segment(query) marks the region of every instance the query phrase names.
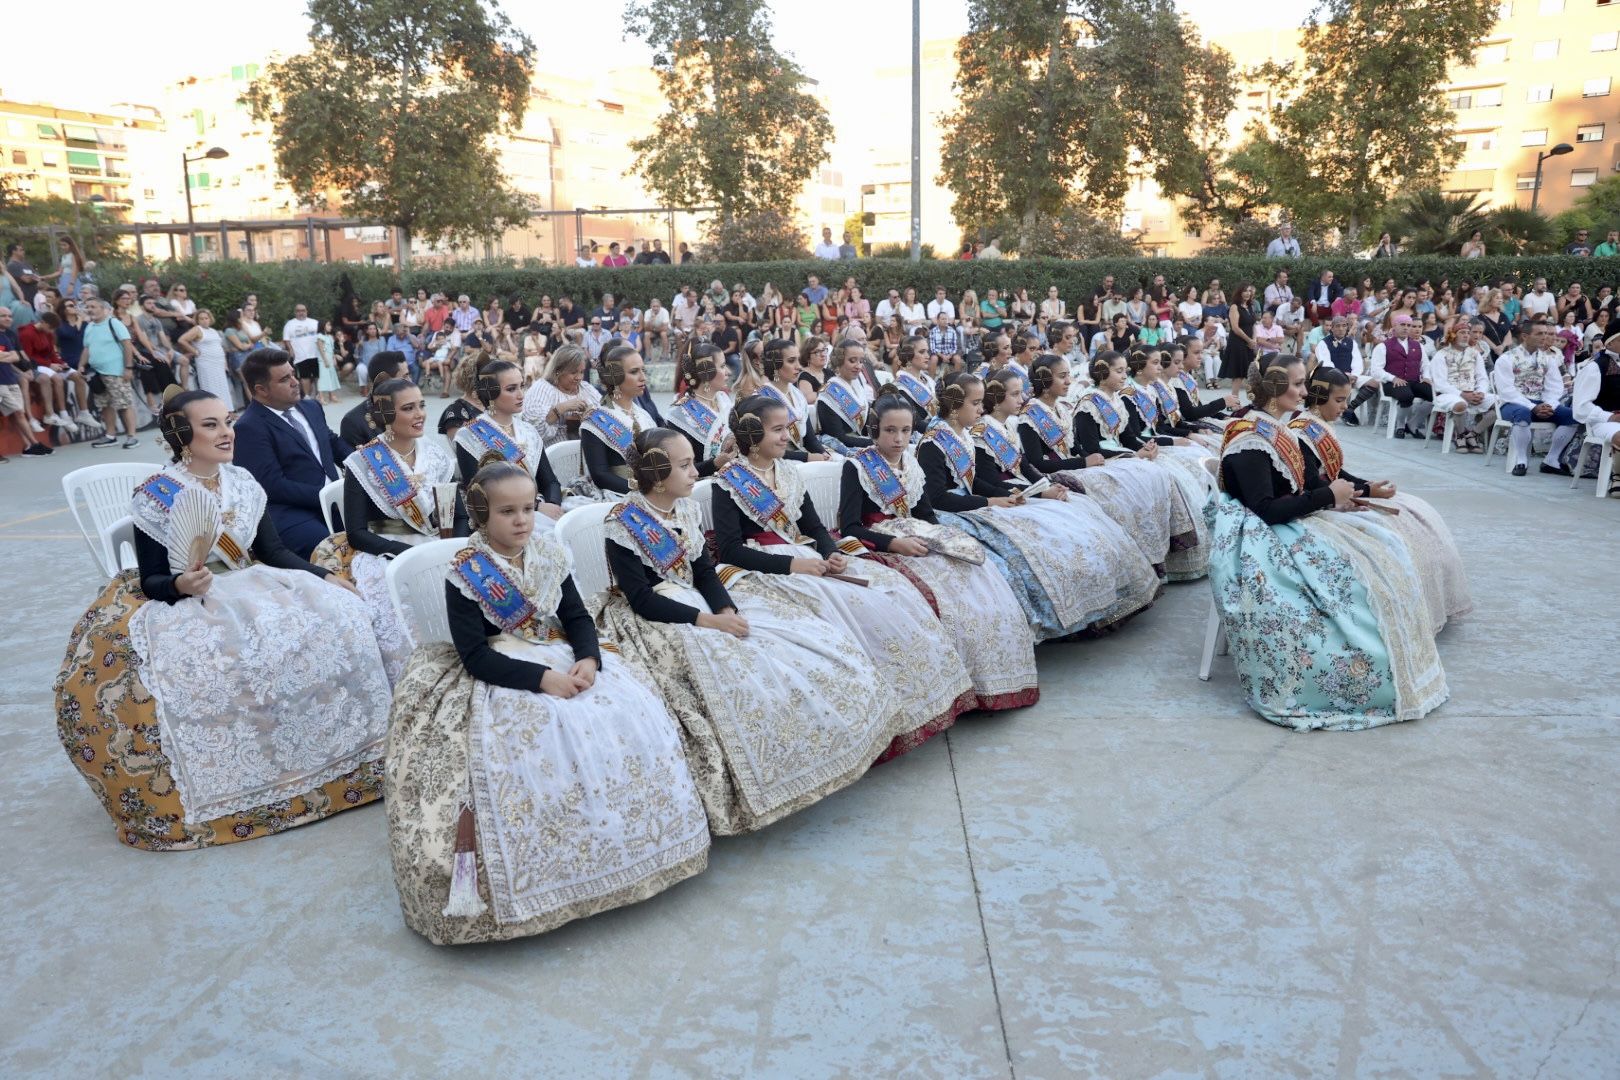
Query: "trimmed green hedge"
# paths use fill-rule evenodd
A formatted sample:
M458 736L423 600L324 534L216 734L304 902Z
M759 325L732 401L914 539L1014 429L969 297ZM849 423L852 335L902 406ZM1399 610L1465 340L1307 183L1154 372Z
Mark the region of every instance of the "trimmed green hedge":
M1005 291L1023 286L1037 302L1054 283L1071 307L1111 273L1119 285L1147 284L1161 272L1171 287L1200 286L1217 277L1230 297L1241 282L1252 282L1260 292L1278 269L1289 269L1295 289L1331 268L1342 282L1392 277L1404 285L1423 279L1481 283L1514 279L1528 286L1541 275L1555 292L1578 280L1591 293L1601 284L1620 285L1620 258L1586 259L1561 256L1495 257L1467 260L1440 255L1371 261L1348 258L1269 259L1254 257L1138 258L970 262L931 260L864 259L838 263L809 260L738 264L697 264L606 269L498 264L414 269L402 284L391 268L352 264L211 262L171 263L142 267L132 263L102 262L95 274L105 291L154 271L165 285L183 279L192 298L221 318L249 292L257 293L266 324L290 318L294 303L305 302L314 316L323 318L335 311L342 276L347 274L363 303L386 298L395 284L451 293L467 292L481 308L491 296L522 296L531 306L541 294L572 296L578 305L594 304L605 291L643 305L654 294L668 302L683 284L702 290L712 280L746 283L757 294L768 281L786 293L797 293L810 273L834 285L853 275L873 304L891 288L915 287L921 300L931 299L936 286L943 285L954 300L970 286L982 297L989 286Z

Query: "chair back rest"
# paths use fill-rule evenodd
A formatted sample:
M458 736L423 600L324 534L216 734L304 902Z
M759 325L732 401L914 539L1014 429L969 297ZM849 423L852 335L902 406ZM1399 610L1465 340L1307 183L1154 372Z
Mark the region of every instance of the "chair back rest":
M139 566L135 551L135 528L132 516L126 515L107 528L101 539L106 548L112 553L115 567L114 573L121 569L132 569Z
M697 480L690 498L695 502L699 509L705 533L713 532L713 495L717 482L712 477Z
M344 477L340 477L322 486L319 496L320 507L328 534L335 534L342 519L341 515L344 498Z
M837 530L842 476L844 464L842 460L823 462L806 462L798 466L804 479L807 491L818 516L828 529Z
M445 599L445 575L451 561L467 544L466 539L452 538L432 541L415 546L397 556L387 564L386 579L391 599L414 644L450 641Z
M581 443L576 439L553 443L545 448L546 457L560 485L565 486L584 477Z
M1201 461L1205 468L1218 483L1220 478L1220 458L1217 456L1207 456L1201 459Z
M151 463L121 462L93 465L74 470L63 477L62 484L68 506L97 563L109 577L120 570L117 548L108 545L106 536L109 529L130 513L133 490L159 469Z
M608 588L610 579L604 547L605 537L604 520L614 504L599 502L569 510L557 521L555 528L556 539L567 547L573 564L572 576L581 598L588 602Z

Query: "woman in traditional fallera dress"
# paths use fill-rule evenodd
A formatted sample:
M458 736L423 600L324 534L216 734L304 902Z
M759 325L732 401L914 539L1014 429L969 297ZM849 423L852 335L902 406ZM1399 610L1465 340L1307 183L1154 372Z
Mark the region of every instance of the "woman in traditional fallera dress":
M913 434L919 439L937 419L938 409L937 386L933 376L928 372L929 354L925 347L920 347L927 339L917 339L900 344L898 351L898 364L891 387L913 405ZM890 387L885 387L883 392L888 392Z
M864 433L869 402L864 391L863 366L866 348L860 342L844 341L834 346L836 365L833 376L821 390L816 401L817 424L822 443L845 456L872 443Z
M1076 542L1078 555L1068 561L1068 570L1084 582L1090 595L1105 603L1091 612L1085 625L1103 629L1151 605L1161 588L1157 572L1136 544L1099 504L1084 495L1049 481L1045 491L1013 512L1024 515L1040 515L1067 541ZM972 429L976 474L983 481L993 481L1009 492L1020 494L1043 479L1039 470L1025 460L1012 423L1025 404L1025 381L1009 366L991 376L984 389L984 414Z
M1208 493L1208 479L1200 481L1181 465L1158 461L1161 449L1156 440L1142 436L1140 419L1130 411L1122 395L1127 383L1127 360L1121 353L1109 351L1098 355L1089 369L1094 386L1082 395L1074 408L1073 427L1078 452L1087 455L1099 454L1112 463L1123 458L1133 458L1165 472L1173 482L1175 497L1188 514L1185 519L1172 509L1172 533L1179 536L1183 520L1192 526L1195 536L1192 544L1174 543L1165 563L1168 578L1174 582L1204 577L1208 562L1207 529L1202 512Z
M386 561L416 545L444 536L439 511L439 499L455 497L455 465L448 452L436 439L423 439L427 412L420 389L407 379L391 379L374 388L368 404L368 421L379 437L355 451L344 461L343 517L345 529L321 542L310 557L313 564L355 583L369 611L391 685L396 681L415 646L393 603L386 582ZM448 505L448 534L464 536L468 531L464 510L458 501Z
M570 575L569 557L550 529L536 529L536 487L526 469L504 461L481 468L466 490L477 532L451 562L444 587L452 644L430 644L416 650L397 690L389 733L385 787L394 875L407 925L437 944L463 944L539 934L566 922L644 899L705 868L709 843L706 815L687 767L677 726L660 700L616 655L604 651Z
M1126 430L1142 440L1153 440L1159 448L1156 460L1185 474L1183 489L1200 509L1216 489L1215 479L1207 463L1218 453L1192 441L1174 413L1167 414L1162 407L1166 398L1175 401L1160 381L1162 367L1159 350L1138 350L1127 359L1129 378L1121 399L1133 422Z
M709 342L700 342L693 346L690 354L682 364L687 389L669 408L668 423L687 437L693 448L700 476L711 476L735 458L737 453L726 421L735 403L727 387L730 369L720 348Z
M1447 700L1448 691L1424 605L1421 582L1402 541L1375 521L1347 521L1343 512L1354 508L1354 484L1343 478L1309 489L1303 451L1284 420L1302 403L1305 390L1304 362L1289 356L1265 369L1253 387L1255 408L1227 426L1221 465L1221 490L1210 503L1211 537L1210 579L1242 687L1252 707L1268 721L1297 730L1353 730L1421 717Z
M857 643L806 606L766 596L730 596L706 551L700 510L689 497L698 473L690 445L678 432L658 427L637 435L631 455L638 491L611 508L605 521L607 562L614 585L598 613L598 626L657 687L682 728L688 763L716 835L759 829L857 780L900 731L899 706Z
M497 458L523 467L535 481L539 497L537 528L551 529L564 512L565 505L585 504L593 500L575 496L566 496L545 452L543 440L537 427L521 417L524 395L521 369L515 362L492 360L484 362L474 389L486 411L458 430L454 440L459 474L466 479L475 475L483 463Z
M1032 395L1016 418L1016 430L1026 463L1073 491L1090 496L1125 532L1162 577L1170 551L1197 543L1197 533L1191 512L1167 472L1132 456L1110 458L1101 453L1072 457L1073 409L1067 399L1073 378L1068 360L1055 354L1045 354L1032 362L1029 378Z
M1305 411L1291 419L1288 426L1297 438L1305 458L1307 488L1342 479L1349 480L1357 497L1393 506L1399 513L1362 513L1345 518L1352 523L1375 523L1380 529L1392 532L1402 540L1421 580L1431 633L1439 633L1449 618L1464 615L1474 609L1467 578L1455 540L1440 514L1426 500L1398 491L1391 481L1364 481L1343 467L1343 450L1331 427L1347 409L1352 389L1350 376L1333 367L1322 366L1309 376Z
M875 442L845 462L841 484L840 529L846 538L854 538L873 550L873 557L907 576L935 611L972 687L974 709L1001 710L1034 704L1039 698L1033 630L1008 579L989 562L984 547L959 529L940 523L927 499L925 478L911 450L911 403L896 395L884 395L874 405Z
M862 647L881 683L891 689L900 711L900 729L882 757L898 756L950 726L975 700L968 678L949 651L941 649L946 631L921 594L903 574L869 560L852 561L849 556L866 554L858 540L837 541L818 516L796 463L787 460L790 420L786 408L773 399L756 396L739 405L730 422L742 456L717 473L711 501L720 578L734 596L756 595L800 602L840 628ZM857 578L866 585L840 579L839 575Z
M1220 452L1224 422L1212 422L1202 409L1189 413L1184 403L1198 401L1197 384L1185 371L1184 351L1179 345L1159 352L1162 368L1152 387L1157 399L1160 416L1164 418L1169 432L1187 439L1209 455ZM1224 402L1217 401L1216 405L1224 407Z
M811 409L798 383L802 369L799 358L799 346L790 339L774 339L765 344L762 355L762 368L766 381L759 389L759 395L780 402L790 415L788 460L800 462L830 460L833 456L822 444L811 422Z
M131 501L140 571L116 575L75 626L57 685L59 731L64 747L109 812L124 844L149 850L188 849L238 841L306 824L379 797L390 688L366 606L351 586L289 552L265 511L267 495L248 472L231 464L234 442L225 402L197 390L171 396L160 415L160 430L176 461L137 486Z
M600 378L609 395L599 406L585 415L580 428L581 451L587 478L596 489L600 498L610 500L631 492L630 471L626 459L635 435L657 426L651 415L636 402L646 387L645 363L634 349L621 345L606 352L600 367Z

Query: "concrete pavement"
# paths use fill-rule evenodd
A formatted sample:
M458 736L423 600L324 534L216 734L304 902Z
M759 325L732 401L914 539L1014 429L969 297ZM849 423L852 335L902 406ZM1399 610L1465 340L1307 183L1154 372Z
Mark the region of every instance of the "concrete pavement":
M1344 432L1350 468L1422 495L1443 510L1463 549L1479 609L1439 639L1453 698L1424 721L1350 734L1293 734L1260 721L1244 707L1227 660L1207 685L1195 679L1209 588L1182 584L1116 636L1039 650L1043 699L1034 709L964 720L950 733L763 834L717 841L708 872L646 903L516 943L449 950L430 946L404 928L391 880L382 807L368 807L280 836L200 853L126 851L56 743L50 688L70 627L101 583L61 501L59 476L83 463L160 453L80 448L0 466L0 589L10 616L0 627L0 722L11 741L0 831L9 905L1 936L0 1072L7 1076L291 1077L365 1071L403 1076L916 1077L1620 1076L1620 621L1612 616L1620 572L1620 505L1553 477L1506 478L1500 464L1359 431Z

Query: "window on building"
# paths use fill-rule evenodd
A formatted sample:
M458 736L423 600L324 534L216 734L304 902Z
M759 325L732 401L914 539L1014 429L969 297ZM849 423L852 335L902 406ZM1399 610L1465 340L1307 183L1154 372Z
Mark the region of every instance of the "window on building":
M38 138L43 140L60 141L61 137L54 126L49 124L40 123L36 125L37 127Z
M1450 107L1454 110L1465 110L1473 107L1472 93L1456 93L1449 96L1448 100Z
M1521 132L1521 146L1538 146L1545 145L1547 141L1547 129L1534 129Z
M1590 47L1590 52L1600 52L1615 51L1620 48L1620 31L1609 31L1592 35Z
M1611 83L1611 77L1600 77L1587 80L1583 83L1582 97L1595 97L1606 96L1610 93Z
M1504 63L1508 57L1508 46L1505 42L1481 46L1476 55L1476 63L1482 65Z
M1554 15L1561 14L1564 10L1565 5L1564 0L1539 0L1538 13L1542 15Z
M1525 100L1530 103L1539 103L1551 101L1553 97L1553 84L1538 84L1528 87Z
M1600 123L1577 126L1576 143L1583 143L1602 142L1605 134L1605 124Z
M41 167L52 168L60 167L60 158L58 154L47 151L41 152Z
M1503 91L1500 87L1478 90L1473 92L1473 103L1476 108L1498 107L1502 105L1503 97Z
M1595 168L1573 169L1570 175L1570 187L1585 187L1594 185L1597 180L1598 170Z
M1532 60L1544 60L1555 59L1559 53L1559 39L1553 39L1534 42L1532 50Z
M29 164L27 152L23 150L12 150L11 157L12 164L25 166Z
M1515 186L1517 190L1533 190L1535 186L1535 175L1532 171L1531 173L1521 173L1517 174Z

